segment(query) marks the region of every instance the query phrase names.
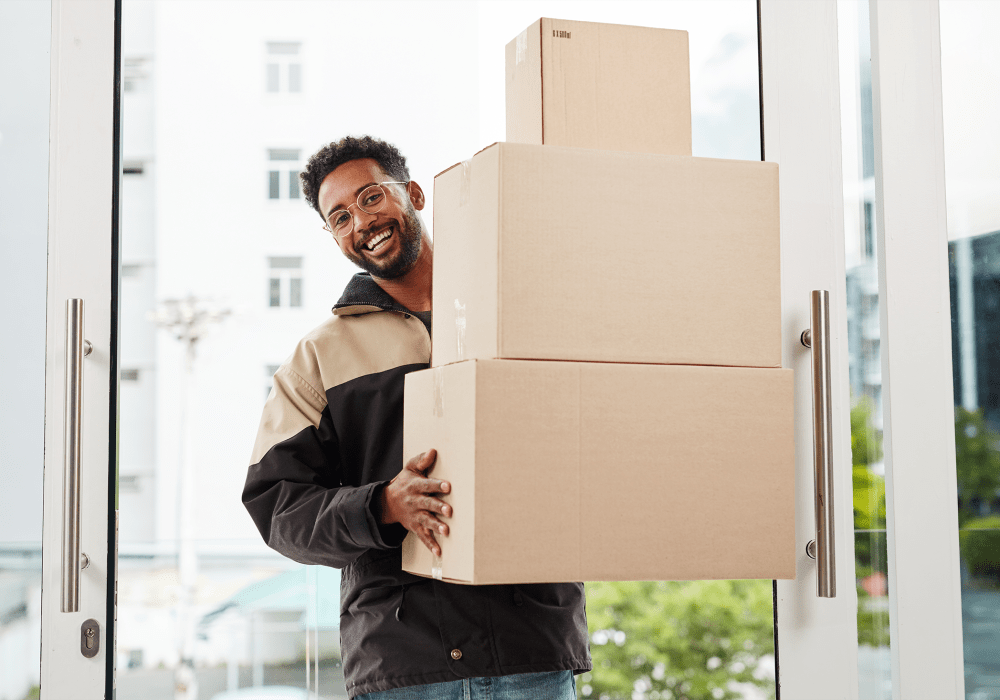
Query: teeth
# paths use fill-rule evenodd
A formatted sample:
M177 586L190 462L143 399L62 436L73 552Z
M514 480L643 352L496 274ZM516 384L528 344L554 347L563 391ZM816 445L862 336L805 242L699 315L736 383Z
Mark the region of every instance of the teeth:
M366 244L365 248L370 251L374 249L380 242L389 237L391 233L392 229L390 228L378 235Z

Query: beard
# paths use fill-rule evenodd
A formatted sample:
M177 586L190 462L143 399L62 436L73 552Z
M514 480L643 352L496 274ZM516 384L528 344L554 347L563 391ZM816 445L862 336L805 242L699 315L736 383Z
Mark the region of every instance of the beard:
M408 203L402 222L396 221L394 236L398 236L400 247L399 251L394 258L382 261L374 261L365 256L363 248L359 245L352 249L352 253L346 256L353 262L376 278L387 280L397 279L408 273L414 266L418 258L422 247L423 227L411 203Z

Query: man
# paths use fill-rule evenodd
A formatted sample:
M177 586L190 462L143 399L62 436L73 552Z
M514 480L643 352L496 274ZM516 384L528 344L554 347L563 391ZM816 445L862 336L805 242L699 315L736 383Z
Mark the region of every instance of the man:
M366 271L353 276L329 319L305 337L274 376L274 388L265 405L242 499L268 545L295 561L341 568L341 647L348 694L361 700L492 698L496 700L570 700L576 698L573 674L591 669L582 583L505 586L464 586L411 575L401 570L401 544L408 530L439 555L438 537L447 537L451 509L440 497L451 485L433 477L434 450L411 459L401 470L404 374L430 366L432 243L418 212L426 206L422 188L410 179L404 157L390 144L366 136L333 142L313 155L301 177L305 198L318 212L345 256Z

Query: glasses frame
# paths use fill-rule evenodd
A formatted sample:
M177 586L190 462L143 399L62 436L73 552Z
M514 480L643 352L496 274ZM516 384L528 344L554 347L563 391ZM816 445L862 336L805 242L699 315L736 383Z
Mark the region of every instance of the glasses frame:
M350 205L345 209L337 210L333 212L326 218L323 228L336 238L341 239L349 235L353 232L355 225L355 216L349 211L351 206L356 206L362 211L369 214L374 214L380 211L384 208L386 199L388 199L388 194L382 186L392 184L399 184L408 185L410 181L387 181L372 183L359 193L356 203ZM361 204L361 198L371 186L378 186L386 196L379 207L373 211L366 210ZM337 235L333 230L328 220L341 212L346 212L351 218L351 227L347 232L341 235Z

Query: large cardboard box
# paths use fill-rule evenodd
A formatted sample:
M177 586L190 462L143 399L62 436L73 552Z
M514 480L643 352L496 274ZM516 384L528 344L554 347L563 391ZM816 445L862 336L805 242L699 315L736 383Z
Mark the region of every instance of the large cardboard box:
M469 359L530 359L778 367L781 361L778 171L775 163L604 151L498 142L434 178L433 367Z
M403 570L459 583L486 584L592 580L791 579L795 574L793 397L792 370L537 361L479 360L411 373L405 379L404 460L434 447L439 454L430 474L451 481L452 492L442 497L454 507L448 537L437 536L443 552L439 560L411 533L403 543Z
M507 142L681 155L692 154L688 36L687 31L541 18L506 46L506 108Z

